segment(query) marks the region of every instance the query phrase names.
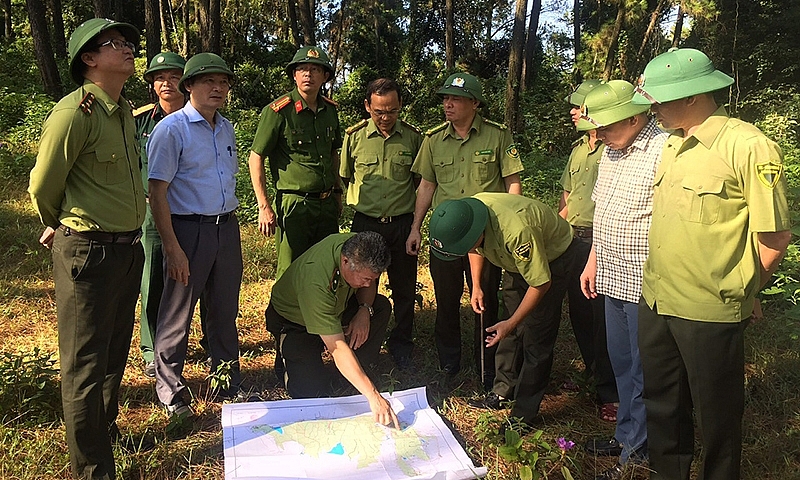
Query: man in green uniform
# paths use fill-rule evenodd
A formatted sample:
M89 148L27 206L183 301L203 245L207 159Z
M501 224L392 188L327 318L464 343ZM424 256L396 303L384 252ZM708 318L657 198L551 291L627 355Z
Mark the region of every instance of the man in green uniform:
M183 73L185 59L176 53L162 52L153 58L143 76L157 98L157 102L149 104L134 111L140 150L143 184L147 195L148 160L146 150L147 142L157 123L166 116L182 108L185 103L185 98L178 88L178 83ZM148 201L145 220L142 229L142 241L145 257L141 289L140 346L145 366L145 374L149 377L155 377L154 350L153 346L159 305L164 284L162 243Z
M339 176L339 157L336 151L342 144L335 101L320 94L321 87L333 78L334 71L324 50L314 46L300 48L286 68L286 72L296 85L292 91L282 96L263 109L251 149L249 168L259 208L259 231L266 236L277 232L276 244L278 256L276 278L280 277L290 263L311 246L328 235L338 232L338 218L340 213L342 188ZM264 156L269 157L271 177L276 189L275 211L268 198L264 162Z
M341 153L340 177L348 184L347 201L355 210L351 231L374 231L380 233L389 244L392 261L387 270L394 306L395 325L386 344L396 364L402 368L409 368L413 346L413 323L416 286L417 256L406 253L405 242L410 232L415 201L416 177L409 171L423 139L416 128L398 118L402 103L400 87L391 79L381 78L368 83L365 108L371 117L347 129Z
M521 195L520 173L523 169L517 148L507 127L485 119L477 111L484 102L481 85L476 77L461 72L450 76L437 93L442 99L446 122L426 132L420 151L411 170L422 177L418 190L411 232L406 242L406 249L409 254L416 255L421 245L420 227L430 206L436 207L446 200L462 198L482 192L506 192ZM460 306L465 275L469 287L473 288L469 262L466 256L458 261L446 262L432 255L430 265L437 305L435 339L441 368L451 376L457 374L461 367L461 346ZM497 297L501 274L500 268L489 266L483 272L481 288L486 294L485 312L475 315L474 355L477 369L487 390L492 386L495 370L493 348L481 353L484 347L480 324L491 325L496 323L498 310Z
M484 259L505 270L504 297L508 318L486 328L489 335L484 338L488 348L497 345L497 377L490 395L516 400L510 414L529 425L535 421L550 376L554 349L561 317L561 307L569 279L578 267L577 243L570 225L551 208L536 200L521 196L502 193L481 193L468 198L443 202L432 214L430 224L431 255L444 261L456 260L468 254L473 278L471 304L475 312L482 311L488 298L477 281L485 264ZM499 370L515 363L521 363L518 373L514 372L515 381L510 386Z
M139 240L145 213L145 199L139 167L139 147L135 137L135 124L129 103L121 94L124 83L134 72L134 56L140 33L133 25L97 18L81 23L69 40L70 74L80 87L59 101L44 123L36 164L31 172L29 191L35 208L46 228L39 242L52 247L58 322L63 411L73 477L84 479L115 479L115 468L111 441L120 434L115 422L118 411L118 393L129 351L144 256Z
M653 216L649 236L649 254L644 265L639 334L639 346L643 368L651 479L689 479L694 447L694 419L699 427L702 450L699 475L706 480L739 480L744 405L744 330L753 309L755 295L777 268L791 238L786 181L780 148L757 128L737 119L729 118L723 107L718 107L712 92L730 86L735 80L716 69L706 55L695 49L672 49L649 62L640 81L634 103L649 104L662 126L673 131L664 146L661 162L654 179Z
M323 362L320 354L327 348L338 370L369 402L371 410L377 422L399 428L397 418L390 405L380 394L362 368L377 361L391 309L387 298L377 293L377 280L390 262L390 253L385 239L375 231L331 235L313 246L297 259L274 284L266 314L267 328L280 342L285 366L287 391L294 398L313 398L333 395L334 376Z
M615 422L618 398L614 374L607 350L603 296L590 300L581 293L579 270L574 277L570 282L568 291L569 313L573 331L585 364L587 377L593 377L601 419ZM605 145L597 139L596 130L591 129L573 143L573 149L561 178L563 193L559 203L559 215L571 224L580 249L581 263L585 264L592 247L594 203L592 193L598 175L598 166ZM571 104L570 114L573 124L577 126L581 116L580 107L588 93L602 83L598 80L587 80L580 84L573 93L564 99Z

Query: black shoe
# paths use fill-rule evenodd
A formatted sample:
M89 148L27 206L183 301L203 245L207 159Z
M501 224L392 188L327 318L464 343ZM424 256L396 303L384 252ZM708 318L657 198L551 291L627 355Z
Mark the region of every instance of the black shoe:
M460 366L458 365L443 365L442 368L448 378L452 378L456 376L460 371Z
M213 393L213 400L217 402L240 403L246 403L259 402L263 401L262 397L257 392L252 389L243 387L224 390L218 390Z
M610 439L594 439L590 440L585 444L584 449L589 453L596 456L619 456L622 452L622 446L616 439L612 438Z
M147 377L151 378L155 378L156 372L154 361L150 361L145 364L144 369L144 373Z
M605 471L599 475L595 477L595 480L621 480L624 478L625 470L625 466L617 464L615 466Z
M468 401L468 405L477 408L493 410L497 410L504 409L509 400L500 396L491 390L486 396L481 399L476 399Z

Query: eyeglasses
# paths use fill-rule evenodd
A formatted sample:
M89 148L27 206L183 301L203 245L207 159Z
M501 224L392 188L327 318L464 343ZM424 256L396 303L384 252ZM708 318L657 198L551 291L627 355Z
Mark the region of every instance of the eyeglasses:
M400 111L399 109L394 109L392 110L385 111L377 110L371 110L371 114L375 116L375 117L384 118L389 118L394 117L398 115Z
M125 41L113 38L102 43L97 45L98 49L105 46L111 46L115 50L121 50L125 48L129 49L135 53L137 49L136 45L129 41Z
M321 66L306 64L308 65L300 65L295 68L295 71L304 73L307 72L313 74L320 74L324 72L324 70Z

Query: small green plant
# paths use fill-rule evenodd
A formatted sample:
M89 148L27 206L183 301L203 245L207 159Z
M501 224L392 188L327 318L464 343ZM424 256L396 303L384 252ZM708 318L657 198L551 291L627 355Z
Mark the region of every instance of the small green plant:
M213 391L226 390L230 389L231 385L231 374L234 367L238 365L238 360L231 360L229 361L221 361L215 370L208 375L207 379L209 380L210 386Z
M12 353L6 352L0 353L0 419L3 423L7 422L34 425L48 424L58 420L61 405L58 378L59 371L55 367L56 361L51 353L42 352L39 348L35 348L31 351Z

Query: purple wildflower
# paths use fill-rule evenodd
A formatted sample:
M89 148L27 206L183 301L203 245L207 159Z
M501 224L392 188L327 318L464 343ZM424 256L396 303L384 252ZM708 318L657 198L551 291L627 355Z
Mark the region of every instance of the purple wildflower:
M558 447L563 451L561 452L565 452L571 449L575 446L575 443L571 441L567 441L564 437L561 437L557 439L557 441Z

